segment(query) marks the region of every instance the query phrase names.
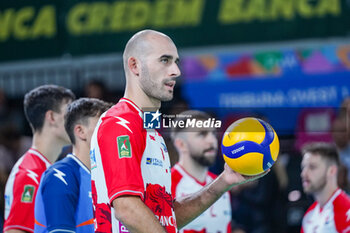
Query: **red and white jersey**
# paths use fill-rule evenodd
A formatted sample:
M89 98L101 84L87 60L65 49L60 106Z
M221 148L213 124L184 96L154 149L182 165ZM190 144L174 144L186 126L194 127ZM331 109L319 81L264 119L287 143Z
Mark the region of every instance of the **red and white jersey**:
M350 199L342 190L338 189L332 196L328 202L321 208L318 202L313 203L310 207L305 214L302 222L302 226L301 233L350 233Z
M29 232L34 232L34 211L35 199L42 174L51 164L40 152L32 148L31 148L18 160L12 169L6 184L5 191L5 214L4 231L7 231L11 229L17 229Z
M195 219L180 230L180 232L185 233L229 233L231 232L231 205L230 196L228 192L219 199L208 209ZM172 192L173 198L178 197L182 197L196 192L202 189L206 185L212 182L217 176L209 172L207 174L205 182L201 182L189 174L180 164L176 164L172 169Z
M177 232L176 222L171 193L171 177L170 162L167 149L162 137L156 130L150 130L146 131L143 127L142 111L130 100L123 98L118 103L102 115L92 137L90 154L91 162L92 188L92 193L94 209L95 227L95 232L114 233L121 233L128 232L126 228L115 218L113 206L111 206L114 199L124 195L132 195L139 196L152 211L169 233L173 233Z

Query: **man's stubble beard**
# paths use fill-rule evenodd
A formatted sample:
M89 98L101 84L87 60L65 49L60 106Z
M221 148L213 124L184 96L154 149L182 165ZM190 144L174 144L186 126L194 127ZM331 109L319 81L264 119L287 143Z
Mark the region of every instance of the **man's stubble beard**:
M217 157L209 158L204 155L205 152L203 152L199 154L195 154L191 153L190 155L192 159L200 165L204 167L209 167L213 165L214 165L215 161L215 158Z
M146 65L143 65L141 69L142 74L141 75L141 87L145 94L151 98L153 98L163 102L172 100L173 98L173 91L171 94L167 95L167 94L158 93L156 92L161 92L162 89L163 91L164 82L167 80L163 80L159 85L152 80L148 69Z

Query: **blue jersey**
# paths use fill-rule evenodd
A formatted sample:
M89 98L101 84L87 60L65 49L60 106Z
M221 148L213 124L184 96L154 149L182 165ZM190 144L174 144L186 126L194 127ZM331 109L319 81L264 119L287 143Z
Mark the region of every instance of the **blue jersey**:
M91 177L90 170L76 157L70 154L67 157L51 166L43 175L40 184L36 198L35 207L35 226L34 233L59 232L94 233L93 212L91 190Z

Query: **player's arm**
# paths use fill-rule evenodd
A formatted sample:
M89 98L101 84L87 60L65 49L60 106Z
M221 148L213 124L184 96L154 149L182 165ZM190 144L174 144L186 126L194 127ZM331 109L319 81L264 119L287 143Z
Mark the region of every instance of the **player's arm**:
M48 231L75 231L76 229L75 212L78 200L78 185L73 178L74 176L70 171L63 168L58 169L49 169L46 175L39 185L43 186L41 191L45 214L47 223Z
M101 125L97 136L104 168L105 176L110 202L114 209L114 217L120 221L130 232L136 233L145 232L164 233L167 231L162 226L151 210L144 203L142 199L145 191L143 179L141 171L141 160L145 146L145 139L141 131L141 126L137 125L142 122L137 118L133 116L121 116L118 118L113 118ZM119 124L121 119L128 119L124 121L133 122L129 124ZM107 136L98 136L100 135L109 135ZM122 155L122 147L124 151Z
M118 220L122 222L125 227L130 231L128 232L137 233L147 232L158 233L166 233L166 231L161 225L159 221L154 214L144 203L138 196L121 196L113 200L113 205L115 212L115 216Z
M34 232L34 207L35 199L40 179L39 172L35 170L34 171L27 169L28 170L20 169L16 175L12 185L13 191L13 199L10 211L8 216L4 224L3 232Z
M233 187L250 181L255 180L267 174L267 172L256 176L244 176L237 173L230 169L226 163L225 168L223 172L211 183L199 191L195 193L175 200L174 205L175 212L177 223L178 228L180 229L191 221L203 212L208 208L216 201L227 191Z

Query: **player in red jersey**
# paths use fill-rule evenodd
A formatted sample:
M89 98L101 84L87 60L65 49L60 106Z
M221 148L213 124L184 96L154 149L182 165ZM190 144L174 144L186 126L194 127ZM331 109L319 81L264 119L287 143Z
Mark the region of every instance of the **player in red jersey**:
M171 194L171 177L169 156L162 136L155 130L144 130L143 125L143 111L155 111L153 117L157 118L162 101L168 101L172 99L176 78L181 74L178 66L179 58L176 46L168 36L152 30L144 30L136 34L128 41L123 56L126 79L125 97L102 116L92 137L90 154L91 158L92 191L95 213L95 232L175 232L203 212L232 187L245 182L256 179L262 176L246 177L234 172L226 165L224 172L210 184L193 195L173 200Z
M324 143L314 143L316 144L311 144L304 148L303 152L302 169L301 175L303 188L305 193L313 195L315 201L309 208L305 214L303 219L301 233L350 233L350 198L337 186L337 176L339 164L339 156L335 146Z
M213 165L217 156L218 146L218 142L215 127L207 127L188 129L179 127L173 128L171 136L173 142L179 154L179 162L175 164L172 170L172 194L174 198L179 198L197 192L210 183L216 178L216 175L208 171L209 166ZM231 207L230 196L227 191L213 205L194 220L185 226L179 231L182 233L216 232L231 233ZM183 120L194 120L203 122L211 118L209 115L200 111L189 110L179 114L175 121Z
M58 158L63 146L70 143L69 139L64 127L64 115L68 105L75 97L73 93L68 89L54 85L45 85L34 89L25 95L24 102L24 109L26 117L33 131L33 139L31 148L17 161L12 170L6 184L5 193L5 213L4 232L9 233L34 232L34 207L36 194L42 173Z

